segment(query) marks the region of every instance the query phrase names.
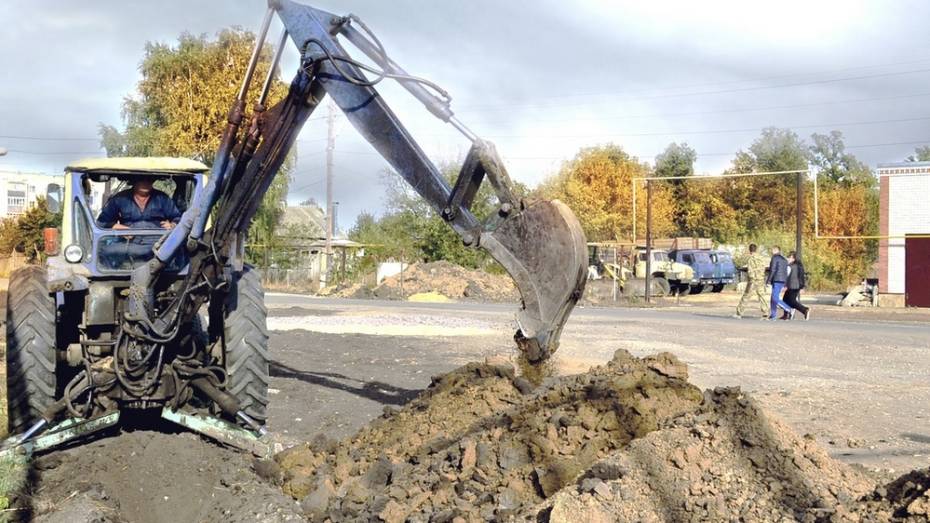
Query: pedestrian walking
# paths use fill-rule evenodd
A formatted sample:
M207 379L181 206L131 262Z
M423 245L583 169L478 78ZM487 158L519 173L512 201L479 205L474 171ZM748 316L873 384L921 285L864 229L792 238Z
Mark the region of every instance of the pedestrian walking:
M794 310L799 311L803 314L805 320L809 320L810 314L810 308L802 304L799 299L801 291L806 287L806 273L803 264L794 251L788 254L788 276L783 301L793 309L792 313L783 315L782 319L794 319Z
M769 320L776 320L777 309L780 308L788 314L792 314L792 309L782 300L781 295L788 277L788 261L781 253L779 246L772 246L772 257L769 267L769 274L767 278L767 283L771 284L772 288L770 302L770 307Z
M763 319L768 317L769 309L768 299L765 295L765 262L763 257L757 251L757 245L752 243L748 246L749 254L746 264L747 280L745 288L738 305L737 305L735 317L741 318L747 304L753 300L753 298L757 299Z

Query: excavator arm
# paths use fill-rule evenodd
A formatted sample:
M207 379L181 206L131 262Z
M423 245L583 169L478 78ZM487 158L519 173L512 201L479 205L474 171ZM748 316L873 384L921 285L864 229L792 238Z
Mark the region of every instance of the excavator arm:
M509 177L492 143L480 139L454 116L447 93L431 82L408 74L387 55L386 50L364 23L355 16L339 16L288 0L271 0L239 95L233 104L208 185L200 191L179 224L157 248L154 260L134 272L124 330L147 339L166 339L197 312L201 305L226 287L234 272L242 269L244 236L261 200L308 117L328 94L362 135L462 239L466 246L484 249L512 275L522 298L515 340L530 362L544 361L557 348L561 329L584 288L587 259L584 235L574 214L561 202L516 198ZM425 105L426 109L461 132L473 144L456 181L450 186L374 87L385 78L394 79ZM274 67L265 81L247 130L244 125L245 99L259 53L275 13L285 26L274 60L276 65L287 38L301 51L300 67L284 100L267 110L264 106ZM172 305L153 314L154 286L162 268L184 249L192 261L188 276ZM491 183L499 201L498 212L482 224L469 209L483 181ZM352 57L339 40L348 41L376 65L371 66ZM214 213L213 227L205 231L206 217Z

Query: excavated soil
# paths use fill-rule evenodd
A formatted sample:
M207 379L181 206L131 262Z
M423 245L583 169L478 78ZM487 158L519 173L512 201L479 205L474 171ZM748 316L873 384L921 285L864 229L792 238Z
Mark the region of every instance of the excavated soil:
M405 299L413 294L438 293L454 300L466 300L488 302L515 302L520 298L509 276L492 274L482 271L468 269L446 261L438 261L427 263L415 263L406 268L403 273L386 278L378 285L373 288L361 284L357 284L335 292L337 297L362 298Z
M29 472L31 485L14 501L15 511L7 515L14 521L34 521L46 523L115 523L119 522L164 523L204 521L245 522L295 522L304 520L299 506L272 484L262 478L262 464L247 454L219 446L190 433L165 433L160 431L136 430L37 457Z
M536 390L507 364L470 364L437 378L423 394L399 410L386 407L384 415L349 439L337 442L321 437L277 455L275 475L311 521L461 522L499 520L568 522L585 521L928 521L930 471L915 471L882 488L860 470L831 459L812 439L798 435L760 410L754 401L733 387L701 392L687 381L687 368L669 353L638 359L621 349L609 364L579 375L550 379Z

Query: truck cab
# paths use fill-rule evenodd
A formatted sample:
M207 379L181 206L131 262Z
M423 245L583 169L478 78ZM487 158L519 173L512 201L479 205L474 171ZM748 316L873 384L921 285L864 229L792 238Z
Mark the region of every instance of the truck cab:
M207 166L200 162L179 158L141 158L123 157L84 160L70 164L65 171L61 241L63 247L62 254L53 261L66 272L71 272L86 278L107 279L127 278L133 268L151 259L153 246L167 230L158 223L139 222L126 229L118 229L98 222L99 214L110 198L122 191L131 189L132 185L140 179L153 180L155 189L166 193L180 212L184 213L194 194L203 184ZM177 259L169 270L182 274L186 266L185 260Z
M715 267L715 279L719 280L712 288L713 292L721 292L726 285L735 283L737 270L731 254L727 251L715 250L709 253L711 259Z
M118 318L122 312L132 270L152 259L154 246L169 230L158 223L138 222L119 228L98 221L101 211L111 198L122 191L128 190L142 178L151 182L154 188L166 194L182 214L203 184L208 167L200 162L179 158L143 158L122 157L86 159L66 166L61 200L62 220L60 234L60 252L49 257L45 269L45 284L60 315L57 349L63 353L62 360L77 363L83 350L106 356L117 332ZM181 253L167 267L159 292L167 290L188 273L188 259Z
M687 265L679 263L669 257L669 253L662 249L652 249L651 271L653 278L656 278L660 285L668 293L682 293L687 289L694 276L694 271ZM633 271L635 278L646 278L646 249L638 246L634 253L635 261Z
M708 251L695 249L673 250L669 255L676 262L689 266L693 269L694 277L689 281L691 294L699 294L708 287L711 287L720 283L716 276L716 269Z

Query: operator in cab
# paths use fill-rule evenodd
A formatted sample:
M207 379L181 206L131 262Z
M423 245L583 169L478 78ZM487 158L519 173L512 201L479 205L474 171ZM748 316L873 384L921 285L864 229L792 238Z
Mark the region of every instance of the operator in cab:
M108 200L97 219L98 225L103 228L122 229L151 229L156 228L171 229L180 221L181 213L174 201L165 193L154 188L154 178L145 177L134 180L132 187L117 193Z

